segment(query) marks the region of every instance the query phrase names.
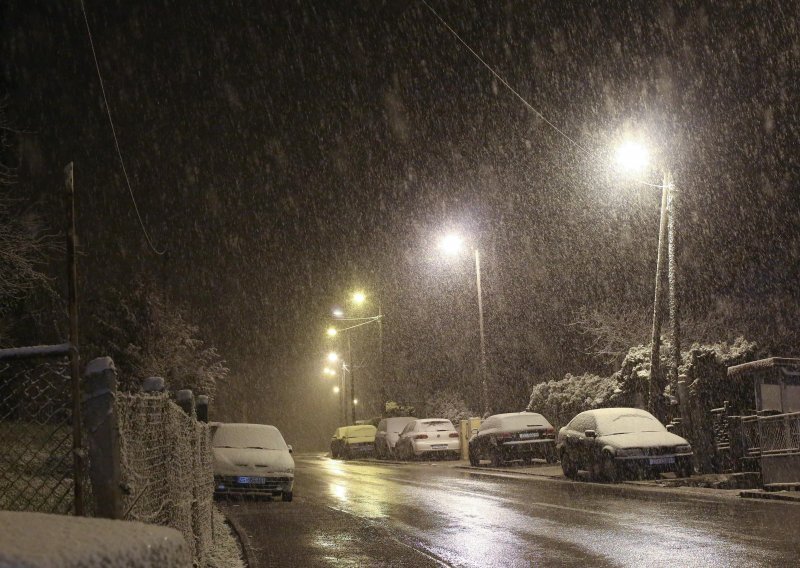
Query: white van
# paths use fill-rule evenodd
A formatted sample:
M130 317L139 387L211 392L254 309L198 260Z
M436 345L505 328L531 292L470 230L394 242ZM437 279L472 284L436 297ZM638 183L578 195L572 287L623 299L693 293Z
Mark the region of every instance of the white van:
M280 432L276 427L269 425L237 423L220 423L212 427L212 439L213 467L215 486L215 495L281 496L283 501L292 501L295 463L291 455L292 448L286 444Z

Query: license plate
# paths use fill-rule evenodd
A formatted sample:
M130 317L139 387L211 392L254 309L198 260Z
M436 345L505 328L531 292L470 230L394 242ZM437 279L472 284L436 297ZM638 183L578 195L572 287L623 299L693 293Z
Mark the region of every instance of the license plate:
M649 465L661 465L672 464L676 461L674 457L658 457L654 458L649 458Z
M247 476L243 477L238 477L238 484L263 484L267 481L265 477L250 477Z
M436 450L447 449L447 444L436 444L431 446L432 448L432 449Z
M537 438L541 435L537 432L524 432L519 435L520 439L524 439Z

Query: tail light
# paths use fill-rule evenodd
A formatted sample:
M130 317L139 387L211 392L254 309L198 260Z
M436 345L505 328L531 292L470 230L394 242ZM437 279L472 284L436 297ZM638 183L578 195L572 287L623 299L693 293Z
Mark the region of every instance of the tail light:
M545 434L546 437L555 437L555 432L554 428L551 427L546 429Z
M456 432L451 432L449 435L450 438L458 438L459 436L460 435Z
M496 434L496 439L499 441L504 441L509 440L514 436L510 433L500 433Z
M428 435L426 434L418 434L413 438L418 439L427 439L428 437Z

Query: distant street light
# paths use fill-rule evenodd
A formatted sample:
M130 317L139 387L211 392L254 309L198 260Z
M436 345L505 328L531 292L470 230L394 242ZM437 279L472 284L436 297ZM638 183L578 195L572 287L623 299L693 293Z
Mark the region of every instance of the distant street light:
M327 357L327 361L333 363L338 362L339 358L338 354L334 352L330 352Z
M329 337L332 337L337 335L337 329L332 327L331 327L327 329L326 332Z
M664 419L663 391L664 387L660 380L660 358L662 277L664 257L668 256L668 272L670 315L673 339L673 362L670 371L673 380L677 385L680 360L679 306L677 295L677 272L675 252L675 201L676 193L673 185L671 173L665 169L662 173L660 216L653 312L653 321L651 339L650 374L648 388L648 410L660 419ZM648 166L649 156L645 147L639 143L628 141L619 146L616 155L616 160L619 166L630 173L643 173Z
M363 292L359 291L356 291L352 296L352 300L356 305L360 305L364 303L366 300L366 296Z
M482 298L480 262L480 255L478 249L475 247L474 252L478 306L479 326L480 348L480 370L482 389L481 387L482 403L484 416L488 416L490 413L488 389L488 372L486 359L486 355L484 331L484 322ZM463 250L464 246L463 239L459 236L455 234L449 234L440 240L439 246L440 250L444 253L451 256L457 255Z
M353 399L353 403L354 405L358 405L358 399Z
M328 367L326 367L325 369L324 367L323 373L328 376L334 376L337 374L336 371Z
M332 314L334 318L340 318L344 317L344 311L339 308L335 308L332 310Z
M338 394L340 391L340 387L338 386L334 386L333 388L333 392L334 394Z

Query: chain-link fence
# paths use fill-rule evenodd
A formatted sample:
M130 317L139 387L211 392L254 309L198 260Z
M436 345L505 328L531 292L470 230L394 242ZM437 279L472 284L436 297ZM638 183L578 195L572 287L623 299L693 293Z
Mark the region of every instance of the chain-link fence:
M122 505L124 518L172 527L182 532L197 564L203 566L213 544L212 535L213 476L208 426L188 415L164 394L135 394L117 393L114 406L119 432L120 466L121 480L125 492Z
M0 361L0 509L69 514L75 511L74 490L72 412L72 401L67 360L23 360Z

